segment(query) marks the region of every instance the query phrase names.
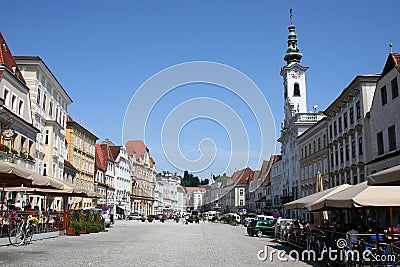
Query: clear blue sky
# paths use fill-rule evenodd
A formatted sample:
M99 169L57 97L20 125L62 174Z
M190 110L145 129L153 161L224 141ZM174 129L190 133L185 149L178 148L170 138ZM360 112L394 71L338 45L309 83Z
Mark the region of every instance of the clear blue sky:
M283 94L282 79L279 74L280 69L285 63L283 59L286 50L290 7L294 9L293 21L296 26L300 49L303 54L302 65L310 67L307 73L308 108L316 104L324 110L357 75L381 72L389 52L389 42L392 38L394 52L400 51L400 36L398 28L398 12L400 5L399 0L381 1L210 1L161 1L7 1L2 4L2 33L14 55L34 55L42 58L74 101L69 108L69 113L90 129L103 141L107 137L119 145L122 141L121 133L125 111L134 93L140 85L157 72L176 64L196 60L217 62L229 65L244 73L258 85L268 101L275 119L277 135L283 115ZM178 102L197 97L213 97L229 104L242 116L250 135L252 154L261 150L259 140L251 141L253 122L246 108L242 108L239 100L218 90L215 86L189 85L186 89L168 96L151 117L158 118L168 113ZM196 159L199 140L210 136L221 150L229 151L229 139L224 128L206 120L198 120L186 125L182 131L182 152L190 159ZM176 171L167 162L162 153L158 124L164 120L159 119L149 126L152 132L146 141L157 164L157 171L167 170ZM198 175L206 178L212 172L218 175L227 159L221 156L214 165ZM251 157L249 167L256 168L257 163ZM208 136L201 134L204 128L213 133Z

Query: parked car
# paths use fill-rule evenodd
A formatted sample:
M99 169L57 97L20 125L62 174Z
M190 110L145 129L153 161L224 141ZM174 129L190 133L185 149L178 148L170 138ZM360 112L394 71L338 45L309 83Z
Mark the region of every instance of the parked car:
M249 236L256 236L261 237L264 235L269 234L273 234L275 229L274 227L273 220L254 220L250 222L247 228L247 232Z
M245 227L247 227L250 222L257 219L257 214L253 213L250 213L246 215L246 217L243 221L244 228Z
M132 213L128 216L129 220L140 220L143 216L138 213Z
M231 216L235 217L237 223L240 224L241 221L240 216L240 215L233 213L228 213L224 215L227 216Z

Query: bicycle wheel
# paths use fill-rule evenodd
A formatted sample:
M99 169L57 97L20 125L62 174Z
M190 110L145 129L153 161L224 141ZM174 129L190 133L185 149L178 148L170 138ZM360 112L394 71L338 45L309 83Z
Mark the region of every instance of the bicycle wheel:
M19 246L23 244L24 243L24 239L25 237L24 233L22 229L18 227L11 230L9 234L9 238L10 244L12 244L14 246Z

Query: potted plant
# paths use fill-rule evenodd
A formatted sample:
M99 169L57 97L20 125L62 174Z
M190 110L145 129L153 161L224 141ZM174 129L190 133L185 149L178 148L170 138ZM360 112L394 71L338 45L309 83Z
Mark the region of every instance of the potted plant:
M72 221L70 227L74 229L75 231L74 235L75 234L76 235L80 235L83 227L82 223L78 221Z
M19 154L18 153L18 151L12 148L10 149L11 153L13 153L15 155Z
M154 219L153 216L149 215L151 216L148 216L148 222L153 222Z
M89 232L89 223L85 221L81 221L81 226L82 224L81 232L79 233L84 234L88 234Z
M174 219L176 223L179 223L180 218L177 214Z
M166 219L166 216L164 215L162 215L160 219L161 222L164 223Z

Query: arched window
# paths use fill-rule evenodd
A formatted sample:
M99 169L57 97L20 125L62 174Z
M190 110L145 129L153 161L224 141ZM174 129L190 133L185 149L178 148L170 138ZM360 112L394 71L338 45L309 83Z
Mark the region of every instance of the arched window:
M292 95L296 96L300 96L300 88L298 83L295 83L294 86L294 94Z

